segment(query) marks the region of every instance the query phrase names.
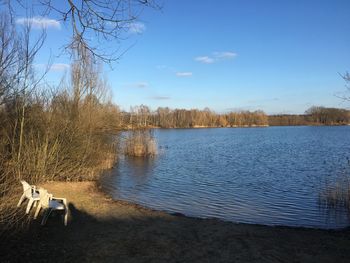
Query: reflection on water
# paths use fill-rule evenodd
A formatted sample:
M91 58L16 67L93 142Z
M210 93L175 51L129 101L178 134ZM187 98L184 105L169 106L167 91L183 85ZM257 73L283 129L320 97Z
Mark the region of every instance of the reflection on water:
M130 178L129 179L133 181L133 183L137 184L141 184L145 182L146 181L148 176L152 173L152 170L154 166L154 158L140 158L124 157L128 160L126 161L123 159L120 161L129 163L127 168L130 169L129 174L130 174Z
M138 194L147 184L147 182L151 179L148 177L152 176L152 173L154 165L154 158L139 158L127 157L121 156L119 160L118 168L117 168L106 173L103 178L103 185L117 185L122 188L131 196L138 196ZM128 174L128 181L120 180L123 178L122 174ZM120 164L126 164L123 166Z
M349 214L346 209L326 209L319 200L320 194L325 188L324 182L333 182L342 164L350 154L350 127L275 127L271 128L229 129L194 129L156 130L155 135L162 153L155 158L144 159L140 158L121 158L115 169L103 177L102 184L107 192L115 198L134 202L151 208L201 217L214 217L236 222L327 228L341 228L349 225Z

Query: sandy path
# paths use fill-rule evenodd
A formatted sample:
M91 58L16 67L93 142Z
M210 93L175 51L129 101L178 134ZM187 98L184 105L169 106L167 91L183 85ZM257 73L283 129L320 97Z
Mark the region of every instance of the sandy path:
M49 218L47 226L41 227L38 221L33 221L27 232L0 243L0 262L17 262L26 259L38 262L184 262L350 262L350 230L332 231L281 227L273 227L231 223L217 220L206 220L170 215L165 213L150 210L123 202L114 201L98 191L94 183L90 182L74 183L54 183L42 185L58 197L66 197L70 204L70 214L68 226L64 227L59 215Z

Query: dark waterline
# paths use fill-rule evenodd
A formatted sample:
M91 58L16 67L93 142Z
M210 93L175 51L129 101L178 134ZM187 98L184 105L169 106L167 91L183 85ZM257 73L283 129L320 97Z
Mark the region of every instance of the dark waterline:
M325 183L333 180L341 171L350 156L350 127L291 127L204 129L181 129L155 130L160 153L156 158L150 159L121 158L116 168L102 178L102 186L115 199L120 199L140 204L150 208L200 217L213 217L234 222L324 228L340 228L349 226L349 213L344 209L329 210L318 203L319 192L325 188Z

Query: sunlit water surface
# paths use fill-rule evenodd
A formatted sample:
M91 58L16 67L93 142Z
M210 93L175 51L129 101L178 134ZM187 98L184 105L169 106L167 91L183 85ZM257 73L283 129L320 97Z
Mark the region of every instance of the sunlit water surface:
M319 193L325 188L325 182L331 182L342 172L350 154L350 127L280 127L258 128L182 129L154 130L158 143L159 155L153 159L121 158L115 168L103 177L102 182L105 191L115 199L125 200L155 209L192 216L210 218L218 218L229 221L246 223L324 228L340 228L349 226L349 213L344 209L328 209L319 204Z

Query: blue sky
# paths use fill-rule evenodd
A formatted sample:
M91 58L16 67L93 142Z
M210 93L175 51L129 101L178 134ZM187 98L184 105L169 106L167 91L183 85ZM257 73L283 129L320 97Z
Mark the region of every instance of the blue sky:
M201 108L208 107L218 112L233 110L253 110L260 109L270 114L281 113L302 113L309 107L313 105L348 108L349 104L336 97L345 91L345 83L339 74L350 70L350 1L346 0L292 0L288 1L270 0L212 0L192 1L178 0L176 1L163 1L163 7L161 11L145 9L135 27L135 32L129 32L127 39L119 43L109 43L116 47L121 46L121 50L129 49L112 67L104 66L114 96L113 100L123 109L128 110L131 105L145 104L155 109L159 106L168 106L172 108ZM57 82L69 61L64 55L58 56L63 43L69 40L69 30L61 23L55 25L53 21L47 28L47 41L37 60L37 64L46 64L49 57L49 49L55 62L60 64L48 76L48 82Z

